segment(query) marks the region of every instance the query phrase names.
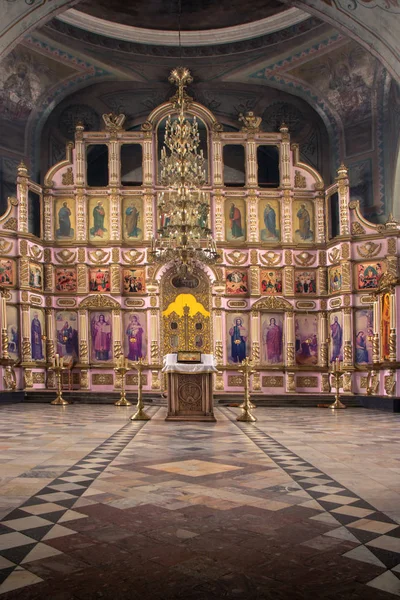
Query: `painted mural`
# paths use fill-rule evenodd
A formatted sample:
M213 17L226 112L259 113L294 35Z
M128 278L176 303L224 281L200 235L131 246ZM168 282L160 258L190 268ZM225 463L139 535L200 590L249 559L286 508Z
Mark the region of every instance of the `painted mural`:
M141 294L145 292L145 269L127 268L129 269L123 269L123 290L125 294Z
M356 265L356 278L357 288L360 290L371 289L375 289L378 287L379 281L381 277L386 270L386 265L384 261L374 261L372 262L366 262L360 263Z
M341 291L342 283L342 265L333 266L328 269L329 291L331 293L337 292Z
M241 363L244 358L249 355L250 350L249 327L249 315L246 313L226 313L226 328L227 334L226 338L228 363L232 364Z
M31 307L30 311L31 329L31 334L30 338L31 344L31 356L33 361L45 361L45 318L43 309Z
M146 314L145 312L126 312L123 317L124 337L123 335L124 345L124 354L128 360L136 361L140 358L146 357L147 353L147 337Z
M318 364L318 317L314 314L296 314L295 319L295 342L296 364L305 366Z
M109 268L99 267L89 268L89 291L96 292L105 293L110 291L110 272Z
M103 198L90 198L88 205L89 236L90 241L97 241L101 242L108 241L110 237L109 230L110 230L109 219L109 199L105 197Z
M262 359L264 364L273 365L283 363L283 334L284 328L283 313L264 313L261 318L262 346Z
M7 312L7 322L8 344L8 350L10 358L15 361L19 360L20 356L20 338L19 315L18 308L13 305L7 304L6 310Z
M16 268L15 261L11 259L5 258L0 258L0 286L12 287L16 285Z
M262 294L269 295L282 294L282 269L262 269L260 272L260 289Z
M110 311L96 312L91 312L90 319L91 356L91 360L96 363L112 361L113 356L112 355L112 315Z
M246 241L246 206L243 198L227 198L225 202L225 236L227 241Z
M298 295L315 295L317 291L316 288L316 270L295 270L295 293Z
M357 309L354 313L355 350L355 363L359 365L372 363L372 341L371 337L373 334L373 313L372 309Z
M55 238L60 241L66 241L75 239L76 220L75 209L75 202L71 199L60 198L55 201Z
M338 311L330 313L330 320L329 324L330 328L330 363L338 359L341 361L343 360L343 316L341 311Z
M29 285L32 289L39 290L43 290L43 266L36 263L30 262L29 265Z
M280 226L280 205L278 200L266 199L260 199L259 204L260 241L265 242L275 242L280 241L281 237Z
M135 197L125 197L123 201L122 209L123 213L123 239L127 241L141 241L143 238L143 203L141 198Z
M292 205L293 225L293 238L295 243L310 243L314 242L314 206L312 202L308 200L294 200Z
M226 293L230 295L246 295L248 292L248 286L247 271L243 269L227 269L226 274Z
M59 267L55 269L55 288L58 292L63 293L72 293L77 291L77 282L76 267Z
M55 316L56 325L57 347L56 351L61 357L71 356L75 362L79 357L78 325L77 311L56 311Z

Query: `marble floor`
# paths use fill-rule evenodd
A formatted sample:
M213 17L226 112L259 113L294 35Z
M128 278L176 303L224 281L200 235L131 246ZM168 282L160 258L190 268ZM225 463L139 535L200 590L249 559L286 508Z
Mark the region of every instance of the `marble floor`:
M128 421L133 408L108 406L57 406L16 404L0 406L0 600L185 599L357 600L389 600L400 596L400 415L362 409L334 412L322 409L257 408L255 424L238 424L236 408L216 408L217 423L165 422L166 409L154 406L148 409L153 419L145 424Z

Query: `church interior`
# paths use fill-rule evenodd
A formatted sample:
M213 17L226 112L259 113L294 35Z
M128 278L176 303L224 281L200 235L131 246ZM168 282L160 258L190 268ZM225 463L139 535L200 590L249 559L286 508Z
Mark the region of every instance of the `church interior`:
M178 599L387 600L400 596L400 336L396 336L400 313L399 266L400 244L400 108L400 0L303 1L255 0L250 6L236 0L187 0L122 2L118 0L4 0L4 18L0 28L0 376L0 600Z

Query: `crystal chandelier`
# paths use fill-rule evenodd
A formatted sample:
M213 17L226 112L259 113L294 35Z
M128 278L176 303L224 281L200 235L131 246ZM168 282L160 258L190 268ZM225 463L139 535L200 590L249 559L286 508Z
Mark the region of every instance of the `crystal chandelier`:
M172 118L169 114L166 123L164 145L161 151L161 183L167 190L158 196L158 209L163 218L157 237L152 242L151 254L154 261L162 264L174 262L179 274L191 273L196 263L215 263L219 257L209 224L210 205L207 195L201 188L206 183L205 162L203 151L199 150L200 138L196 117L191 121L185 117L184 112L188 99L184 88L193 81L189 69L180 66L171 72L169 82L178 85L174 106L179 116Z

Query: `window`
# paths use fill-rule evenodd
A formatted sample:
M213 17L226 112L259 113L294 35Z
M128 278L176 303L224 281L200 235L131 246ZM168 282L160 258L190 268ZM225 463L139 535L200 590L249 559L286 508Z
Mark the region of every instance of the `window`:
M280 186L279 165L279 151L276 146L258 145L257 150L258 178L258 186L266 188L276 188Z
M224 181L224 185L228 187L243 187L245 184L245 150L243 145L235 144L228 144L223 147L223 162L224 166L223 171Z
M109 181L108 168L108 144L90 144L86 150L87 172L87 185L91 187L103 187L107 186Z
M41 200L40 195L30 190L28 192L28 232L36 236L36 237L40 237L41 233Z
M142 156L142 148L141 144L122 144L120 153L121 163L121 186L138 186L142 185L143 181Z

